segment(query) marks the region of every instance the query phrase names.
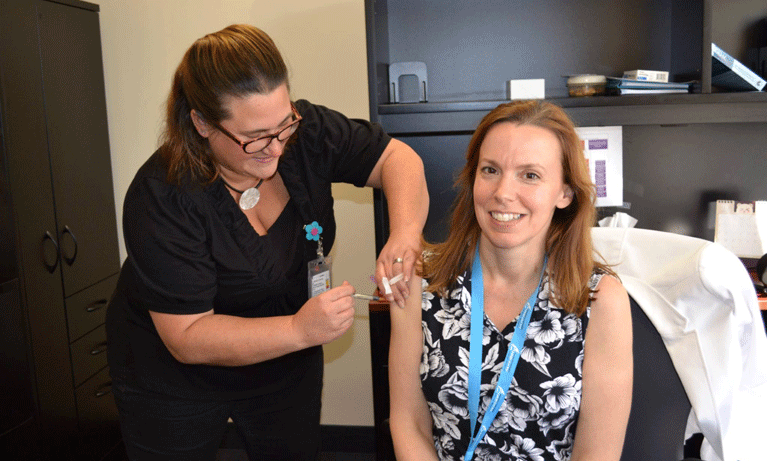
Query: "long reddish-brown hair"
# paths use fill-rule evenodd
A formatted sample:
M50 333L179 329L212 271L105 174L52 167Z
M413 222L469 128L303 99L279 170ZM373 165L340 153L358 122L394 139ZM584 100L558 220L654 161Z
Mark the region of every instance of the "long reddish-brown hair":
M206 183L215 179L218 169L212 157L207 139L199 135L192 122L191 109L195 110L207 121L217 123L229 117L223 102L226 97L238 97L254 94L268 94L282 84L289 85L287 68L280 53L272 39L264 31L249 25L232 25L222 30L207 35L197 40L186 52L175 73L170 93L166 105L165 129L161 137L161 154L168 168L168 181L178 184L187 173L195 181Z
M588 282L595 267L612 274L610 269L594 260L592 253L591 229L596 222L595 189L590 177L581 142L570 119L560 107L546 101L518 101L499 105L483 118L471 138L466 155L466 162L455 183L458 193L453 204L449 235L445 242L437 244L425 244L427 257L423 260L422 275L431 282L427 290L444 294L454 283L457 277L464 273L472 263L481 232L475 213L473 190L480 153L480 148L489 130L498 123L509 122L516 124L536 126L550 131L558 138L562 149L563 180L573 191L573 201L565 208L555 210L546 240L546 251L549 257L550 276L553 288L551 298L553 303L569 312L582 315L592 297Z

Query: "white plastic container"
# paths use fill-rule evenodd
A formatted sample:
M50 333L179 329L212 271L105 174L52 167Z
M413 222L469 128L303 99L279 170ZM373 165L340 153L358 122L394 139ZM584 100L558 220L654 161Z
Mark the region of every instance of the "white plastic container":
M574 97L579 97L601 95L605 93L607 78L603 75L584 74L582 75L575 75L568 78L567 83L569 96Z

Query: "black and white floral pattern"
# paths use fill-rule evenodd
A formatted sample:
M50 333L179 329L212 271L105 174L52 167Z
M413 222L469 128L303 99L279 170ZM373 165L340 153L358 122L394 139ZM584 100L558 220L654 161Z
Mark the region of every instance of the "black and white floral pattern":
M532 314L519 362L507 396L490 428L476 450L473 459L479 461L558 461L570 458L581 398L583 351L589 311L579 318L549 303L549 281L545 277ZM423 390L432 416L435 447L441 460L462 460L471 438L467 399L471 297L470 272L457 279L453 289L443 298L424 291L422 306L422 323L424 336L423 353L420 370ZM500 332L485 315L484 320L483 357L479 412L480 420L487 409L515 327L516 320ZM589 283L595 289L602 275L594 274Z

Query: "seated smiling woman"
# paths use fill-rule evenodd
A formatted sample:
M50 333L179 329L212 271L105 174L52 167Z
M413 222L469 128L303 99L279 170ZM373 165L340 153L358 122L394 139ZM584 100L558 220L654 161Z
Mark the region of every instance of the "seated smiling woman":
M392 325L389 365L391 401L390 426L398 461L415 460L615 460L620 459L631 403L632 379L632 332L628 295L610 269L592 260L591 229L595 221L594 189L574 126L561 109L547 102L522 101L501 105L485 116L472 137L467 152L467 161L459 176L449 235L444 243L426 246L419 277L411 279L411 293L422 289L422 297L410 296L404 309L390 308Z

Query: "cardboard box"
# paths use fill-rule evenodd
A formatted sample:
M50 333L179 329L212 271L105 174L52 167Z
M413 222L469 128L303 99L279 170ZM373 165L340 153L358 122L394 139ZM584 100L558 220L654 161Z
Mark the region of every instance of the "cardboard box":
M623 75L623 79L630 79L642 81L668 82L669 73L666 71L640 70L633 70L629 71L625 71Z
M545 99L545 79L520 79L516 80L508 80L508 96L510 100L529 99Z

